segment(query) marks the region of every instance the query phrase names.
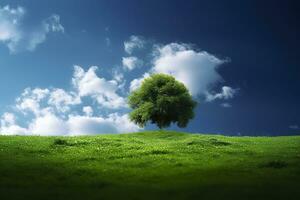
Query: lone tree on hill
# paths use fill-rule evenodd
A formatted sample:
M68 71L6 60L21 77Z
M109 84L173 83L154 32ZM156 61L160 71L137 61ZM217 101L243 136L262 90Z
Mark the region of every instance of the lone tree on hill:
M160 129L170 126L171 123L177 123L177 126L182 127L186 127L190 119L193 119L194 115L194 111L193 111L197 104L192 98L188 90L185 85L176 80L173 76L168 75L164 74L155 74L147 78L143 81L141 86L136 90L132 92L128 98L130 107L134 110L130 114L130 120L137 124L141 127L144 127L149 120L152 124L156 124Z

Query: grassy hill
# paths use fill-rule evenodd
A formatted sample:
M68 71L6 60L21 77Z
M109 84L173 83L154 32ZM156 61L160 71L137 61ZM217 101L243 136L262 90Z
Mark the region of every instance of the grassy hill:
M70 199L74 200L79 199L188 199L300 199L300 136L280 137L231 137L212 135L201 135L162 131L163 132L145 132L132 134L71 137L6 136L0 136L0 199Z

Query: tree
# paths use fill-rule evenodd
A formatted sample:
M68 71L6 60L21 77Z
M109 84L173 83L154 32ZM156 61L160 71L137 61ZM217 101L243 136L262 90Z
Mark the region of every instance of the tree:
M141 127L144 127L149 120L152 124L156 124L160 129L170 126L171 123L177 123L177 126L182 127L186 127L190 119L193 119L194 115L194 111L193 111L197 104L192 98L188 90L185 85L176 80L173 76L168 75L164 74L155 74L147 78L143 81L141 86L136 90L132 92L128 98L129 105L133 110L130 114L130 120L137 124Z

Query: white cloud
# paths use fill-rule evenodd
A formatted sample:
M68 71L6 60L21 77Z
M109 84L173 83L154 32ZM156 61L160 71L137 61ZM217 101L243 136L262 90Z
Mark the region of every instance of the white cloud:
M122 97L117 94L118 86L118 82L115 80L106 80L105 78L101 78L97 76L96 72L98 68L94 66L90 68L85 72L81 67L77 66L74 66L75 70L74 75L72 81L75 88L77 89L79 96L83 97L88 96L89 96L95 99L99 104L101 106L112 109L115 109L123 107L127 107L126 100Z
M146 42L145 41L142 37L133 35L131 36L130 36L129 40L124 42L124 49L126 53L131 54L132 54L135 49L140 49L144 48Z
M224 86L223 85L222 90L220 93L212 94L211 94L207 92L206 95L206 101L210 102L215 100L218 99L223 99L227 100L233 98L237 92L238 89L234 89L228 86Z
M126 80L122 71L122 66L112 71L113 78L110 80L97 74L98 67L94 66L86 70L79 66L74 66L74 73L72 79L72 86L71 90L66 90L59 88L28 88L17 98L13 113L6 113L0 118L1 122L0 130L2 134L25 134L48 135L73 135L107 133L113 133L134 132L140 130L135 124L130 121L126 113L128 106L124 95L128 91L123 91L125 88ZM220 93L212 92L217 83L222 82L222 76L217 72L218 67L227 61L218 58L204 51L200 51L193 49L191 45L185 44L172 43L164 46L155 46L153 53L152 67L148 72L144 72L142 76L131 81L129 88L130 92L140 87L142 81L153 73L163 73L172 75L178 80L184 83L191 92L192 95L201 95L205 96L207 101L212 101L218 99L228 100L234 97L237 91L228 86L223 86ZM125 49L130 55L134 49L143 48L145 43L136 36L132 36L129 41L124 43ZM54 31L64 32L63 26L59 26L59 17L54 17L43 22L49 24L43 27L48 31ZM140 64L136 64L139 60L135 57L128 57L122 58L123 69L130 70L136 68ZM21 125L17 123L17 118L24 118ZM222 103L221 106L226 107L230 107L230 103ZM4 33L0 33L2 38L7 37ZM53 20L52 25L49 21ZM11 39L5 39L6 42Z
M40 102L48 96L50 92L49 89L45 89L37 88L33 89L29 88L26 88L19 98L17 98L16 103L17 101L16 107L18 110L24 113L28 112L28 111L33 113L37 116L38 116L45 112L48 109L41 109L40 106Z
M108 117L107 119L100 117L79 116L78 116L70 116L68 122L67 121L69 128L70 126L70 133L73 135L83 135L92 134L111 133L117 133L116 124L114 124Z
M129 115L127 114L120 115L119 113L113 113L109 115L109 118L114 122L115 126L117 129L119 133L123 133L123 132L127 133L131 132L135 132L142 129L138 127L138 126L129 120Z
M229 61L226 59L220 59L215 56L204 51L200 51L193 49L193 46L188 44L182 43L172 43L165 45L154 45L153 58L152 62L153 64L152 68L141 77L135 79L131 81L130 86L130 91L137 89L141 84L144 79L154 73L161 73L168 74L174 76L178 80L185 84L193 96L205 96L207 101L212 101L216 99L223 99L227 100L234 97L238 90L232 88L228 86L223 86L221 93L212 94L212 89L219 83L223 81L223 79L217 70L219 66ZM222 106L227 107L229 104L228 103Z
M299 126L295 124L296 125L290 125L289 128L295 130L296 130L300 129L300 127Z
M115 133L122 133L135 132L141 129L130 121L127 114L121 115L117 113L113 113L106 117L99 117L75 115L69 115L64 119L52 113L46 113L48 114L34 118L27 128L21 127L14 123L10 124L3 124L4 119L1 120L1 125L0 129L2 134L9 135L39 135L43 136L56 135L85 135L92 134Z
M40 116L50 111L52 112L64 112L69 111L71 106L78 105L82 103L82 97L87 97L95 100L101 106L110 109L115 109L127 107L125 98L117 94L120 86L116 80L107 80L96 75L97 67L93 67L89 68L86 72L79 66L74 66L74 75L72 79L74 91L66 91L60 88L53 88L47 89L36 88L32 89L27 87L18 99L17 97L16 103L17 101L16 108L24 113L29 111L30 112L37 116Z
M40 44L45 41L48 33L53 32L64 32L64 28L60 22L60 18L58 15L54 14L49 17L41 22L41 24L37 25L32 28L26 27L26 24L24 24L24 17L26 13L24 8L19 6L15 8L12 8L8 5L0 8L0 41L7 45L11 53L15 53L19 51L27 50L32 51Z
M122 62L124 69L131 71L132 70L143 65L143 61L137 58L138 57L133 57L134 56L130 57L124 57L122 58Z
M70 134L75 135L95 134L108 133L113 133L134 132L138 130L139 130L138 126L129 121L128 116L129 115L121 115L114 113L105 118L101 117L78 116L70 116L68 122L68 127L70 127Z
M164 46L157 46L154 53L155 55L153 71L155 73L162 73L169 74L173 76L178 80L182 82L187 86L190 91L192 95L201 95L206 93L216 83L223 80L217 71L218 66L226 62L226 60L222 60L204 51L198 51L194 50L187 44L172 43Z
M84 106L86 107L82 107L84 108L82 109L86 116L92 116L93 114L93 110L91 106Z
M130 83L130 92L131 92L139 88L141 85L144 79L149 77L150 75L149 73L145 73L141 78L133 79Z
M0 42L2 42L6 44L10 50L11 51L13 51L14 46L20 41L22 37L22 33L19 29L20 24L25 13L25 9L23 7L11 8L8 4L7 6L0 8Z
M12 113L7 113L7 112L3 114L0 121L0 133L8 135L15 134L19 135L28 134L27 129L23 128L16 124L16 118L14 114Z
M64 112L68 111L70 109L70 105L76 105L81 103L81 100L79 96L73 92L69 92L69 93L62 89L58 89L56 88L51 91L50 96L48 101L49 105L53 105L58 110Z
M110 109L123 108L127 105L124 97L119 96L116 92L120 87L115 80L108 81L96 75L97 67L92 67L85 71L80 67L76 65L73 79L72 79L74 88L70 91L59 88L48 88L44 89L40 88L26 88L16 100L16 104L14 107L14 113L4 113L0 119L0 134L13 135L17 134L20 135L75 135L90 134L115 133L134 132L141 129L129 120L128 115L119 113L115 111L111 114ZM24 118L24 128L17 123L16 116ZM97 115L97 109L99 109L99 104L106 115L102 116ZM96 100L91 106L87 106L87 102L92 99ZM91 98L85 101L82 97ZM78 114L84 112L83 116ZM104 111L102 107L106 107ZM97 105L92 107L95 103Z
M29 133L27 129L19 126L15 124L11 124L13 125L3 126L1 126L0 129L1 133L0 136L1 134L4 135L25 135Z
M29 126L28 132L35 135L64 135L68 134L68 127L66 126L64 121L57 116L51 113L48 113L43 116L40 116L34 119L32 123Z
M36 88L32 89L27 87L22 94L16 100L16 108L20 111L24 113L31 112L36 116L40 116L51 111L52 112L65 112L69 110L71 105L77 105L81 103L80 97L74 92L66 92L65 90L58 88L52 88L48 89Z
M39 135L43 136L56 135L81 135L111 133L122 133L135 132L141 129L130 121L127 114L119 115L121 114L115 113L111 114L106 117L99 117L76 115L69 115L64 119L52 113L48 113L44 115L34 118L27 128L21 127L14 123L8 124L4 124L4 119L1 120L1 125L0 129L2 134L9 135Z
M15 117L13 113L9 113L7 112L3 114L2 117L1 124L2 126L15 124Z

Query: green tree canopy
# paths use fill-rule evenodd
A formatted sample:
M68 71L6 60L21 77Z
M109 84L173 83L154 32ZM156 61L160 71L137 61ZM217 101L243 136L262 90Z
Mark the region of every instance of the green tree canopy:
M128 98L129 104L133 110L130 114L130 120L142 127L144 127L148 121L156 125L160 128L168 127L172 123L177 123L177 126L182 127L186 127L190 119L194 118L194 109L197 104L193 99L185 85L178 81L173 77L169 75L163 74L154 74L147 78L143 81L141 86L136 90L132 92Z

